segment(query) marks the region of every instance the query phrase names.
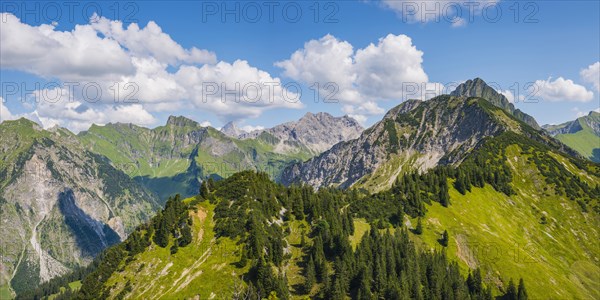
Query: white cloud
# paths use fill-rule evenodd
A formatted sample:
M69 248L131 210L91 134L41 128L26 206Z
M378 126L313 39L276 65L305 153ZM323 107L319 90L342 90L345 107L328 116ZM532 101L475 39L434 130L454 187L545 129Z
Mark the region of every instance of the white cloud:
M57 77L69 80L78 80L82 78L96 78L133 73L134 69L129 56L115 40L98 37L97 32L91 27L87 25L78 25L71 31L57 31L54 26L45 24L38 26L32 26L20 22L18 18L11 14L1 13L0 17L3 21L0 31L0 67L14 69L29 72L44 77Z
M232 64L221 61L215 65L205 65L199 68L194 66L184 66L175 75L175 79L186 91L185 97L190 99L195 107L204 110L208 110L216 113L226 120L231 120L258 117L264 110L278 108L302 108L303 104L299 100L299 95L283 87L280 79L272 77L269 73L250 66L248 62L243 60L237 60Z
M16 118L4 104L4 100L1 96L0 99L0 123L6 120L12 120L16 119Z
M212 126L211 122L207 120L203 121L200 124L201 127L208 127Z
M121 21L113 21L106 18L94 15L92 18L91 27L108 38L113 39L128 50L131 55L138 57L151 57L163 63L167 63L171 65L175 65L181 62L190 63L216 63L216 55L209 51L196 48L185 49L177 43L167 34L153 21L148 22L145 28L140 29L139 25L135 23L130 24L125 30Z
M175 111L186 109L213 113L223 120L233 120L259 116L265 110L276 108L303 108L295 91L283 88L280 79L250 65L247 61L239 60L232 63L216 61L215 53L193 47L186 49L177 43L154 22L150 21L144 28L135 23L124 28L123 23L93 16L89 24L77 25L70 31L59 31L52 25L29 26L10 14L1 14L8 23L1 26L1 67L19 70L50 79L57 79L59 84L76 81L77 87L70 89L64 86L37 91L36 98L43 100L45 94L56 92L62 94L58 101L45 102L37 106L30 116L37 117L44 125L55 124L77 131L92 123L129 122L144 125L156 121L151 113ZM96 99L96 89L84 90L85 85L98 86L102 96ZM215 92L206 93L206 85L219 87ZM234 96L222 89L235 89L237 83L239 87Z
M590 102L593 98L593 92L589 91L583 86L576 84L571 80L560 77L552 81L551 78L544 80L537 80L533 86L534 97L540 98L545 101L556 102L561 101L584 102Z
M119 104L111 104L93 105L83 101L75 100L73 101L62 101L55 103L48 101L38 101L36 105L35 110L30 116L35 116L39 121L44 128L48 128L57 125L68 128L73 131L77 132L88 129L91 124L104 124L112 122L131 123L145 126L154 124L157 120L139 104L131 104L127 105ZM65 98L69 98L68 90L52 91L52 93L61 92ZM41 91L36 94L38 100L40 100L44 92Z
M333 36L328 34L318 40L312 40L305 43L304 48L295 51L288 60L276 62L275 65L284 69L283 74L289 78L311 84L315 83L319 83L321 87L329 83L334 83L339 89L339 94L335 98L341 98L342 101L357 103L361 100L359 93L353 86L356 79L353 47L349 42L339 40Z
M258 125L254 126L250 125L246 125L239 128L241 130L249 133L250 132L258 130L262 130L266 128L263 126Z
M585 69L581 70L580 75L583 80L593 85L596 91L600 92L600 61L589 66Z
M342 110L358 119L366 119L357 115L366 116L380 114L385 111L377 105L377 101L384 100L403 100L407 98L423 98L427 96L435 96L441 92L440 85L429 83L429 79L422 67L422 58L423 52L416 48L408 36L390 34L380 39L377 44L371 44L364 48L354 51L353 47L349 42L340 40L331 35L327 35L318 40L312 40L306 43L303 48L294 52L288 60L277 62L276 66L283 68L283 75L312 86L317 82L322 91L321 95L328 95L332 90L327 88L328 84L333 83L339 88L334 98L344 105Z
M509 102L511 103L515 103L515 97L511 90L499 90L498 92L506 97ZM519 95L519 102L521 102L525 100L525 95Z
M358 114L348 114L348 116L354 119L362 125L364 125L367 120L367 116Z

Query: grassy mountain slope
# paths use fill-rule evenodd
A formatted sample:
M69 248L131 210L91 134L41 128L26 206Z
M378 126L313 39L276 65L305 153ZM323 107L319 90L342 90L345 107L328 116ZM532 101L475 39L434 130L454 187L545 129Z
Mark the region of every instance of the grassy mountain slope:
M578 152L583 156L593 161L600 163L600 113L596 112L590 112L587 116L581 117L574 121L558 125L547 125L543 127L556 138Z
M528 290L531 296L537 295L553 299L564 299L568 298L591 299L600 297L600 268L599 264L600 250L600 218L596 212L584 213L577 202L556 194L535 165L518 145L513 145L508 148L506 153L510 167L514 175L512 185L516 191L516 195L508 196L495 190L487 184L484 188L474 188L464 196L452 187L450 191L451 204L447 209L436 203L426 207L428 211L424 219L424 231L422 238L427 248L438 245L437 240L444 229L449 231L452 242L448 248L449 257L459 260L463 269L479 267L492 277L497 273L513 278L522 277L528 282ZM599 183L600 177L586 173L594 182ZM575 168L567 159L560 162Z
M274 146L278 143L275 137L265 133L252 139L239 140L226 135L210 127L203 127L191 120L181 117L170 117L166 125L151 129L128 124L109 124L105 126L93 126L78 136L91 151L107 156L119 168L158 194L162 200L178 192L188 196L196 193L199 185L198 180L214 177L226 177L238 171L249 169L265 171L274 178L278 178L281 169L291 161L306 159L311 156L308 149L285 153L277 153Z
M180 215L185 219L190 216L192 232L189 244L184 244L173 251L175 243L179 243L184 236L182 227L173 227L180 234L170 233L167 243L161 246L157 238L163 223L170 215L168 207L178 207L171 199L167 204L167 208L150 222L142 226L123 243L108 250L97 261L95 269L86 276L76 297L80 299L98 298L109 299L151 297L157 299L187 298L212 299L230 298L239 299L259 299L276 295L280 299L333 299L370 297L392 299L449 297L464 299L469 296L475 299L492 299L492 295L503 295L495 283L488 280L466 284L467 271L460 275L458 265L447 261L445 255L437 251L417 251L411 241L415 236L400 228L379 229L362 218L352 218L349 207L351 203L362 200L352 193L324 189L315 193L309 188L285 188L268 181L267 175L243 172L216 183L208 183L200 196L182 201L188 207ZM183 224L170 221L165 224Z
M294 166L300 171L295 179L317 186L335 185L343 180L357 180L344 186L356 190L382 192L352 209L381 228L398 223L397 207L403 204L405 213L412 217L407 223L414 229L418 216L422 219L426 232L414 238L425 249L440 249L440 235L447 229L451 237L447 255L460 261L462 271L480 267L488 281L502 290L507 286L506 278L525 278L532 295L554 299L573 298L599 298L598 276L600 257L599 229L600 221L600 165L585 160L573 150L544 132L533 128L513 114L482 98L440 96L424 102L409 101L389 111L383 120L364 132L359 139L334 146L330 151L303 164ZM423 161L428 161L436 150L440 152L435 164L430 164L423 174ZM378 163L365 164L374 157L378 159ZM443 201L444 187L450 199Z

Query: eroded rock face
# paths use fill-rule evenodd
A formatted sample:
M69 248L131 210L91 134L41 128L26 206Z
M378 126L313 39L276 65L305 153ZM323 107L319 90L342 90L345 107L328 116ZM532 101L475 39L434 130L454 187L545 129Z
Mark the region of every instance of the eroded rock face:
M516 109L506 98L477 77L460 85L449 95L438 96L427 101L409 100L388 111L382 120L363 132L357 139L337 144L320 155L306 162L294 164L284 170L281 181L285 184L299 183L304 182L316 187L330 186L349 187L391 161L392 156L405 160L401 164L404 168L425 170L441 164L455 164L461 161L464 153L470 151L485 137L495 135L506 130L520 130L520 121L538 130L539 126L533 118ZM505 119L502 123L492 111L494 106L500 108ZM478 101L471 101L475 98L482 99L493 108L487 108ZM385 176L398 176L398 172L392 170ZM390 179L382 188L390 185L394 179Z
M239 137L243 139L256 138L264 133L268 133L276 138L281 151L289 150L288 148L295 145L309 149L312 153L317 154L327 150L337 143L357 138L364 129L357 121L347 116L339 117L334 117L331 115L323 112L315 114L309 112L299 120L294 122L289 122L267 129L240 134Z
M497 134L504 129L485 109L464 97L441 96L428 101L410 100L390 110L382 120L367 130L357 139L340 143L322 154L304 163L296 164L284 170L281 182L288 184L304 182L318 188L325 186L338 186L344 188L350 187L365 175L371 174L387 162L392 154L416 157L411 167L425 170L440 164L451 164L461 161L462 154L474 148L484 137Z
M505 96L499 93L479 78L476 78L472 80L468 80L457 87L450 95L460 97L479 97L485 99L494 105L503 109L511 114L516 118L536 129L541 129L541 128L533 117L515 108L513 104L509 102Z
M1 271L3 280L11 282L14 289L18 291L35 285L67 272L74 266L87 264L103 249L125 238L136 226L150 217L159 206L155 196L113 167L105 158L85 151L73 134L63 129L44 131L28 120L6 121L0 125L0 140L11 145L0 150L0 218L2 225L0 232L3 238L0 242L3 258Z

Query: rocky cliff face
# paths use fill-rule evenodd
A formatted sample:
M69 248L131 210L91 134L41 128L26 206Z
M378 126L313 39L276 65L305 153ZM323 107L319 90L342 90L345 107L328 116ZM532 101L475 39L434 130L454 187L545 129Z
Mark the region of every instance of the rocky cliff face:
M468 80L457 87L451 94L452 96L475 97L479 97L485 99L494 105L503 109L522 121L536 129L541 129L534 118L515 108L513 104L509 102L507 98L488 85L480 78L476 78L472 80Z
M255 131L250 133L241 134L239 138L246 139L259 137L262 133L267 133L277 138L277 149L283 152L286 148L301 147L305 147L315 154L319 154L340 142L357 138L364 129L357 121L347 116L339 117L334 117L327 113L322 112L315 114L309 112L298 121L285 123L269 129Z
M237 138L244 133L243 131L238 128L234 122L229 122L223 126L220 131L226 135L230 137Z
M15 121L7 121L0 124L0 139L3 145L0 149L0 214L2 239L0 243L4 260L0 264L3 279L9 280L14 290L23 290L63 273L75 266L88 264L94 256L106 247L123 239L141 222L147 220L159 206L157 199L144 188L113 167L106 158L87 152L72 133L60 128L46 131L33 122L22 119Z
M461 161L467 153L475 148L483 138L509 130L521 132L523 125L532 129L527 134L534 135L541 140L548 141L549 137L543 135L534 119L518 110L501 95L479 78L462 83L451 95L438 96L427 101L409 100L390 110L382 120L363 132L359 138L337 144L329 150L306 162L294 164L283 171L281 180L283 184L307 183L317 188L325 186L335 186L346 188L355 185L376 191L389 187L402 172L415 169L426 170L437 165L455 164Z
M337 144L331 149L304 163L296 164L284 170L281 181L285 184L305 182L315 187L336 186L347 188L373 174L379 169L389 166L393 160L400 160L400 165L392 173L403 168L426 170L438 164L451 164L460 161L463 155L475 147L480 140L487 136L494 135L505 129L497 120L475 101L469 101L464 97L441 96L427 101L410 100L390 110L382 120L367 130L357 139ZM392 183L396 176L387 176L394 179L390 182L381 182L377 189L385 188Z

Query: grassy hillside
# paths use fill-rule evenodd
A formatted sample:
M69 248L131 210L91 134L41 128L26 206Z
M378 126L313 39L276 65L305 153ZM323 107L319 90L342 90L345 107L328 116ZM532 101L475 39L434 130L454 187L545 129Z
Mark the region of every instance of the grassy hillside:
M390 299L453 297L460 299L471 296L476 299L492 299L491 284L480 281L466 285L466 274L460 274L458 265L447 260L443 252L417 251L406 230L378 228L365 219L351 217L349 205L353 201L362 201L351 194L334 190L313 191L309 188L286 188L270 182L265 174L242 172L215 183L205 183L200 196L179 202L176 198L168 201L165 209L147 224L141 226L123 243L110 249L100 256L83 280L76 297L81 299L98 298L107 299L138 298L169 299L219 299L235 297L293 299L385 298ZM186 224L192 224L189 240L185 231ZM161 232L166 233L167 239L161 238Z
M565 144L578 152L584 157L596 162L600 162L600 136L598 130L600 122L600 113L592 111L586 116L581 117L573 121L558 125L548 125L544 127L546 130L555 135L556 138Z
M199 179L227 177L237 172L250 169L266 172L274 179L278 178L283 168L292 162L308 159L311 155L307 148L298 147L295 151L280 153L275 150L275 141L266 136L253 139L241 140L229 137L211 127L202 127L192 120L172 117L167 125L151 129L128 124L109 124L105 126L94 125L87 131L81 133L78 137L91 151L108 157L114 165L158 194L161 200L178 193L189 197L197 193Z
M494 281L500 286L507 285L501 279L524 277L531 296L555 299L575 298L584 299L600 298L600 251L600 219L597 213L583 213L578 203L563 196L555 194L551 186L546 185L544 177L518 146L511 146L507 152L509 164L514 173L512 184L516 191L516 195L508 196L495 190L489 184L482 188L474 188L464 196L452 187L450 191L451 204L447 209L435 202L426 207L428 211L424 219L424 232L419 239L423 241L425 247L440 248L438 241L442 232L448 230L452 241L448 248L449 257L459 260L462 271L479 267ZM600 184L600 178L586 173L590 180ZM572 169L577 169L566 160L562 162ZM501 278L496 274L503 274Z
M595 134L586 124L582 124L583 130L579 131L575 133L567 134L559 134L554 136L559 140L568 146L572 148L578 152L583 156L592 160L600 163L600 154L597 152L600 151L600 137Z
M148 250L133 257L126 263L107 281L106 285L111 287L111 297L122 293L131 298L173 299L174 298L183 299L199 295L201 299L215 298L220 299L230 295L236 281L236 276L246 272L248 268L237 268L235 264L239 259L241 248L232 240L228 238L215 238L214 225L214 205L204 202L196 206L190 213L193 218L193 239L192 244L181 248L176 254L171 254L169 250L173 242L164 249L153 244ZM213 289L218 286L222 289Z

